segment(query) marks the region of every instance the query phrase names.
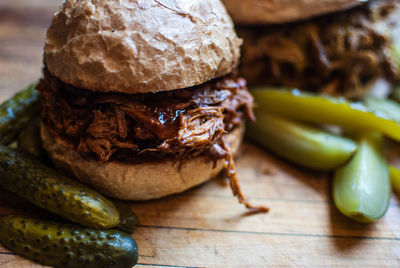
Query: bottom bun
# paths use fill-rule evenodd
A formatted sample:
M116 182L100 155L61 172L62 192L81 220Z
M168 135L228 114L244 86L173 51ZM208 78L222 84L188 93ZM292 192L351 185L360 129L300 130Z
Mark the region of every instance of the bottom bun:
M168 160L136 164L129 164L113 161L100 163L94 159L84 158L70 147L62 138L51 135L42 123L41 134L43 145L56 167L79 179L82 182L91 186L107 196L125 200L146 200L158 198L168 195L182 192L192 187L202 183L215 176L224 168L224 160L222 159L217 161L215 167L213 160L206 156L201 156L183 159L166 159ZM242 126L225 135L233 153L237 152L242 140L244 131L244 127Z

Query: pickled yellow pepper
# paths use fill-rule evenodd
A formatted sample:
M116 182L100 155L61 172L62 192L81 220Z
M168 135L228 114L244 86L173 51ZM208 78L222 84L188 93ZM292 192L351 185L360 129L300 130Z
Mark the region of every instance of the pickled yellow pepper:
M357 148L357 144L350 139L342 137L308 126L286 119L275 116L266 112L256 109L257 122L248 124L246 135L263 146L284 158L308 168L320 170L328 170L336 168L345 163L353 154Z
M280 115L305 122L321 124L330 124L340 126L350 130L361 131L366 131L373 130L381 132L394 139L400 142L400 122L397 122L392 118L384 113L379 112L375 112L361 103L349 102L343 98L334 98L326 96L321 96L309 93L305 93L298 90L287 90L267 89L263 89L253 90L252 93L260 110Z
M359 139L359 148L347 165L336 171L333 183L333 198L336 206L343 214L359 222L372 222L384 216L388 208L391 192L390 180L388 166L382 151L382 135L378 133L363 133Z
M391 181L392 186L394 191L400 194L400 169L392 165L389 165L389 169Z

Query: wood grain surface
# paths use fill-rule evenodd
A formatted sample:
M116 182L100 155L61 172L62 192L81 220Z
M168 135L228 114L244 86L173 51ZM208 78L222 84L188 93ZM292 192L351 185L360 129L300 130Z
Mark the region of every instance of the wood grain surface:
M244 192L252 202L270 206L270 213L250 215L232 196L225 177L220 177L181 194L149 202L132 203L132 208L140 217L140 224L133 234L139 245L140 255L138 267L236 267L240 266L259 267L270 265L279 266L315 266L400 267L400 202L397 196L393 196L387 215L376 223L367 225L355 223L342 216L333 205L330 193L330 174L309 172L288 164L259 149L254 145L247 143L243 147L237 162L238 174ZM37 80L41 74L43 40L52 15L56 10L59 3L55 0L0 0L0 101L4 100L31 82ZM16 255L0 246L0 267L41 267ZM400 165L399 151L393 151L389 156ZM3 206L0 210L0 214L9 214L13 211Z

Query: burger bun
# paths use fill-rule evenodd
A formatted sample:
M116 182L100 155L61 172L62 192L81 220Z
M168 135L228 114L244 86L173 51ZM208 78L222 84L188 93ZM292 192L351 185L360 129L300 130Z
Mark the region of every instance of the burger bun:
M169 159L151 162L136 164L130 164L113 161L100 163L96 160L88 157L83 157L70 146L61 137L51 135L42 122L41 131L43 145L55 166L59 169L77 178L83 183L93 187L102 193L108 196L124 200L145 200L159 198L168 195L182 192L194 186L202 183L217 175L224 167L224 159L219 159L216 163L207 156L202 155L197 157L178 159ZM240 126L225 136L226 140L230 145L232 153L236 153L241 143L244 131L244 127Z
M231 73L237 66L239 61L241 40L236 35L231 19L220 0L185 1L181 0L146 1L140 0L122 1L116 0L102 1L82 0L66 0L55 15L47 33L44 50L44 64L52 75L57 77L63 82L79 88L103 92L120 92L129 94L164 91L199 85L212 79Z
M359 0L222 0L225 4L228 11L236 24L268 24L285 23L293 21L302 20L316 16L325 14L350 8L367 1Z

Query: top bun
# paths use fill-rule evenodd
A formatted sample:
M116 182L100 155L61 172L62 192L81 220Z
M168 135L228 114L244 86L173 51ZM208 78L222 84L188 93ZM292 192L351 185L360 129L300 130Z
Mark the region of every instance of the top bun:
M66 0L56 14L47 33L44 51L44 62L50 73L65 83L78 87L95 91L110 92L139 93L163 91L194 86L229 73L237 66L239 60L241 40L236 36L231 19L220 0L160 0L156 1L142 0Z
M369 0L222 0L225 4L235 23L244 24L261 24L284 23L304 19L328 13L347 9L368 1Z

